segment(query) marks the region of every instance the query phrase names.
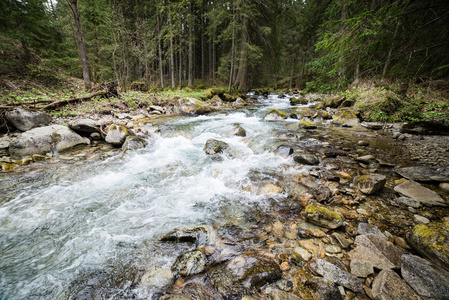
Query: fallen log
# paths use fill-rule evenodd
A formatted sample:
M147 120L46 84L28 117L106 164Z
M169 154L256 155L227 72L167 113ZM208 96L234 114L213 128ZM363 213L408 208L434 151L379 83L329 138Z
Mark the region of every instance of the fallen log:
M102 97L106 97L107 96L109 92L105 90L101 90L94 93L88 96L76 98L67 99L56 101L42 107L44 110L52 109L56 108L62 105L84 101L89 100L92 98L100 96Z

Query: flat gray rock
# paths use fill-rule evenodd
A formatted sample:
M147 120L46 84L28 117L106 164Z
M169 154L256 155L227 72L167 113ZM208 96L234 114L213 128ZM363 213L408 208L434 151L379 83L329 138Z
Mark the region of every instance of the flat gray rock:
M373 295L376 300L394 300L401 299L416 300L420 300L421 298L398 274L393 271L389 269L385 269L378 274L374 280L372 287L372 291Z
M44 155L51 152L53 153L67 150L81 144L89 144L90 142L88 138L84 138L79 135L66 126L58 125L53 125L51 126L41 127L30 130L23 133L19 136L13 139L9 147L9 153L12 158L17 159L35 154L39 154Z
M69 127L73 130L82 132L86 132L90 133L98 131L100 126L99 123L91 119L80 119L78 120L74 120L70 122L69 123Z
M449 299L449 272L430 262L420 257L409 254L404 254L402 257L401 274L404 279L420 296L433 299Z
M434 182L432 181L441 182L449 182L449 168L425 167L427 166L416 166L412 167L407 167L399 168L395 170L398 174L410 180L424 182Z
M331 282L349 289L357 293L364 293L364 288L363 290L362 282L355 276L339 268L333 264L326 261L322 259L317 259L316 266L316 272L322 276L327 280Z
M421 204L429 206L449 206L438 194L431 190L414 181L410 180L393 187L395 191L405 196L413 199L420 202Z
M37 111L30 111L20 108L15 108L15 109L6 113L6 119L15 127L21 131L27 131L37 127L44 126L50 123L52 119L51 116L46 113Z

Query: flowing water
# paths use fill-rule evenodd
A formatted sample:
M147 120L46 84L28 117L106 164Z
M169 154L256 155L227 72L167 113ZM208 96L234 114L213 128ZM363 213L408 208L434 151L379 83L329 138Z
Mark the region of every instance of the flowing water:
M273 122L262 122L263 115L271 108L289 109L288 98L280 99L276 95L272 95L254 107L224 112L206 116L172 119L160 124L161 134L150 138L146 148L121 156L116 155L107 159L81 164L46 164L45 169L15 176L2 174L0 186L0 299L54 299L89 298L89 288L104 279L109 299L148 298L155 291L140 289L132 277L155 265L169 267L183 246L157 243L157 236L175 227L226 222L226 218L239 218L254 205L265 205L268 196L248 192L243 187L249 183L248 174L252 172L266 172L283 166L284 172L293 172L296 167L292 159L285 159L271 153L278 143L276 137L279 133L297 130L297 121ZM207 140L212 138L221 140L230 144L234 157L212 157L204 154L203 147ZM248 132L246 137L227 136L235 124L239 124ZM222 215L225 210L232 210L226 216Z

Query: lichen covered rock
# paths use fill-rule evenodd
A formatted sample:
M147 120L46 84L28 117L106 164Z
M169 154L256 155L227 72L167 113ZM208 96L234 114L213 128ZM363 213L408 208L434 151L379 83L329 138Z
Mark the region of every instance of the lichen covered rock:
M449 270L449 222L437 222L433 223L416 225L406 236L407 243L419 253L427 258L436 264L441 266Z
M298 125L300 128L309 129L313 129L317 128L317 123L312 120L306 117L304 117L299 121Z
M288 117L286 113L280 110L276 109L270 109L266 114L263 120L266 121L278 121L286 119Z
M126 127L122 125L118 125L114 124L109 126L107 135L106 136L105 141L115 146L122 146L128 136L134 135L132 131L131 131Z
M340 213L335 212L323 207L312 204L307 206L305 211L307 220L311 223L331 229L334 229L342 226L345 219Z

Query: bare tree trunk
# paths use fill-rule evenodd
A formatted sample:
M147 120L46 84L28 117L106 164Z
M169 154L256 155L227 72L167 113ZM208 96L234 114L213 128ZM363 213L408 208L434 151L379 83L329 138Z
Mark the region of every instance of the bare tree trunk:
M290 91L292 89L293 77L294 73L295 61L295 56L293 56L292 59L291 67L290 78L289 87Z
M188 84L189 86L193 86L193 70L194 66L193 57L193 19L193 5L191 0L189 8L190 13L189 20L190 18L189 31L189 56L188 75Z
M382 79L384 79L389 65L391 60L391 57L394 46L395 39L397 34L400 22L398 20L393 37L392 43L391 43L389 51L387 57L387 59L384 66L382 74Z
M91 90L92 86L90 78L86 51L84 42L83 37L82 30L78 8L78 4L77 0L69 0L69 4L73 14L75 22L77 39L76 39L79 50L83 73L84 85L86 90Z
M231 49L230 68L230 72L228 88L228 93L231 94L232 82L233 82L234 66L234 61L235 43L235 11L233 8L232 15L233 13L233 18L232 23L233 21L232 36L232 45Z
M163 71L163 67L162 48L162 40L160 36L160 30L161 32L160 23L160 19L158 15L157 19L158 35L159 33L158 42L159 59L159 63L160 79L161 87L164 88L164 83Z
M176 86L175 79L175 71L174 67L175 63L174 56L174 50L173 37L170 37L170 70L171 80L171 84L173 88Z
M179 54L179 88L182 89L182 70L183 72L182 63L182 40L180 37Z

